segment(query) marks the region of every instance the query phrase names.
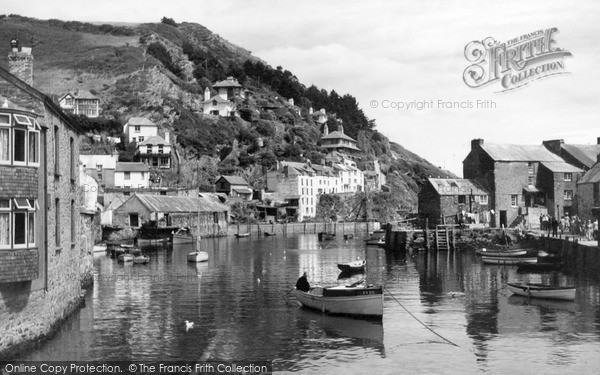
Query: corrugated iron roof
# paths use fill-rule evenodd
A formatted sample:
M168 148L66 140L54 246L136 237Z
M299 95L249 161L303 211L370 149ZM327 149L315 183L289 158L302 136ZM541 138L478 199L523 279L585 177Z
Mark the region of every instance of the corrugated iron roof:
M226 205L221 204L212 199L200 197L186 197L174 196L154 195L134 194L141 202L153 212L161 212L165 213L178 212L223 212L228 211L229 207Z
M542 165L552 172L558 173L563 172L572 173L576 173L583 172L583 170L565 162L549 162L545 161L540 163L542 164Z
M561 148L583 164L590 169L597 161L597 156L600 152L600 145L596 144L596 145L567 144L566 144L562 144Z
M439 195L490 195L478 182L474 180L464 179L448 179L428 178L428 180L435 190L436 189Z
M542 145L526 145L504 144L489 144L485 143L480 146L494 161L532 161L530 162L539 161L552 161L559 162L563 161L559 156L551 152L545 147Z

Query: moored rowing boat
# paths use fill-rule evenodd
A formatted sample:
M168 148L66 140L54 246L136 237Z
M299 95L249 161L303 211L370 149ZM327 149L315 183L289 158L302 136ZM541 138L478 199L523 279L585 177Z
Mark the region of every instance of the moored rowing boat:
M490 257L486 256L482 256L482 262L486 264L509 265L514 265L518 263L526 263L528 264L537 263L538 257L510 257L512 256L506 257L494 256Z
M527 284L507 283L507 287L512 293L523 296L537 298L557 299L570 301L575 300L576 291L575 287L560 287L529 283Z
M356 287L338 286L329 288L319 287L315 287L306 292L294 289L294 294L303 306L331 314L350 315L364 317L371 317L381 319L383 314L383 289L381 286L375 287Z

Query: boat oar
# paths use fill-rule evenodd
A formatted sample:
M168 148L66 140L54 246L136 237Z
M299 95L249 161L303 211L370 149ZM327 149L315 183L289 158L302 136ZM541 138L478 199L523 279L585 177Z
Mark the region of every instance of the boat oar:
M289 291L281 296L286 302L287 305L289 301L288 300L287 296L291 293L293 292L294 288L293 286Z

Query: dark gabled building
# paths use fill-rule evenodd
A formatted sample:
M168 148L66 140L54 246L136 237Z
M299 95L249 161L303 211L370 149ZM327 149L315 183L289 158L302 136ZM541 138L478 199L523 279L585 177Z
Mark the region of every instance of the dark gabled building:
M583 174L583 170L565 162L540 162L541 167L538 172L538 186L541 191L545 192L545 204L549 215L559 217L559 216L570 215L577 213L576 201L575 200L577 184ZM526 201L526 206L531 207L527 203Z
M576 203L579 216L585 220L589 219L594 220L595 216L593 215L592 208L596 207L600 207L600 153L597 157L598 162L593 165L577 183Z
M488 224L490 219L489 193L482 184L474 180L464 179L451 179L429 178L419 191L418 198L418 211L420 216L428 219L430 225L441 224L456 224L461 217L465 223L482 224Z
M597 156L600 152L600 137L597 137L597 144L571 144L565 143L563 139L543 141L543 145L549 150L559 156L565 161L585 171L589 170L596 162Z
M482 182L491 195L490 207L492 211L490 226L513 226L524 220L532 224L539 223L539 214L547 212L551 215L559 216L564 214L564 200L559 199L565 195L565 184L556 184L561 173L579 174L566 163L557 155L549 151L545 146L541 145L485 144L483 139L473 139L471 143L471 151L463 162L463 174L466 179L476 179ZM546 163L546 168L541 164ZM569 204L569 210L573 206Z
M218 178L215 183L215 192L220 193L224 193L231 197L238 197L244 200L252 200L252 190L249 185L247 181L242 177L236 176L225 176L223 175Z

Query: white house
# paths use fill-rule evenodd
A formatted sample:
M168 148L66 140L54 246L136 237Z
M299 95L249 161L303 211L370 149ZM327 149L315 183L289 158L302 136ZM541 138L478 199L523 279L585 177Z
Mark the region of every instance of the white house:
M114 178L114 186L117 187L145 188L149 187L149 179L150 177L149 168L147 164L136 162L117 162Z
M134 142L144 142L147 138L158 135L158 126L150 120L145 118L139 117L132 117L124 126L123 131L126 137L127 143Z
M242 85L238 83L238 81L232 77L228 77L227 79L216 83L213 85L213 89L217 90L217 94L211 97L210 89L207 87L204 93L204 100L202 103L203 113L224 116L228 116L237 114L237 109L236 100L244 99L245 96Z
M69 113L86 115L87 117L94 118L98 117L100 112L99 105L99 98L88 91L79 89L68 93L59 98L59 105L64 111Z
M157 168L171 168L171 145L169 141L169 132L165 132L166 140L159 136L151 136L145 139L144 141L137 143L137 150L136 157L140 159L141 162L146 164L149 166Z
M118 158L118 153L111 155L84 155L80 154L79 157L83 170L86 174L93 177L101 185L110 186L114 186L114 175Z

